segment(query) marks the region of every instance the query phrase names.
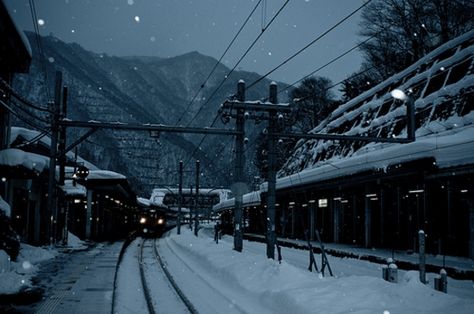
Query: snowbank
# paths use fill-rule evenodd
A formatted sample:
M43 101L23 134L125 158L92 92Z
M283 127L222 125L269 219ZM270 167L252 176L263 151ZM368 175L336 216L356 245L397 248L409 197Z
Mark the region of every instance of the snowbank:
M7 217L11 217L11 209L10 205L3 200L1 196L0 197L0 210L4 212Z
M42 262L53 258L57 255L57 251L32 246L22 243L19 255L16 262L11 262L10 271L6 272L0 272L0 295L14 294L32 286L31 280L38 270L38 264Z
M180 237L174 233L161 241L166 241L176 249L189 255L192 260L221 279L222 285L231 285L236 288L256 297L269 309L274 313L388 313L471 313L474 306L474 301L460 298L435 291L430 287L419 282L417 272L407 272L400 280L398 284L389 283L380 278L365 276L352 276L341 278L323 277L295 267L284 261L280 264L273 260L264 258L244 249L244 253L238 253L232 250L231 244L223 240L217 245L205 234L196 239L188 229L184 228Z

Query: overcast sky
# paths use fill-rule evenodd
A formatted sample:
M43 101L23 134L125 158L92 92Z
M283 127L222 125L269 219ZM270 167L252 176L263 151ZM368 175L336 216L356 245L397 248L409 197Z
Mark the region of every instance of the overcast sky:
M42 35L52 34L67 42L76 42L91 51L119 56L140 55L164 57L170 57L193 51L219 58L259 0L34 0L38 17L41 22L39 28ZM362 4L363 0L291 0L269 27L238 68L264 74L280 64L288 57L306 45ZM357 36L358 26L360 16L359 12L310 48L270 76L273 79L291 83L305 76L355 45L361 38ZM265 5L258 8L245 28L223 60L224 65L232 68L250 45L286 0L267 0ZM344 79L360 67L361 58L359 52L354 52L316 74L331 78L334 83ZM30 30L34 28L28 0L4 0L20 28Z

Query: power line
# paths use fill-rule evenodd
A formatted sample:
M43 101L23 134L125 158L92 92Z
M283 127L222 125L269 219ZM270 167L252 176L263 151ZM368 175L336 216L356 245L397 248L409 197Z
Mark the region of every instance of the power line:
M49 135L51 134L42 127L37 125L33 122L30 121L19 115L8 105L2 100L0 98L0 105L1 105L5 108L12 114L20 120L29 125L35 129L46 133Z
M294 58L308 48L320 40L328 34L359 11L372 1L373 0L368 0L355 10L331 27L320 35L305 46L286 59L280 64L255 81L248 86L247 89L248 89L254 86L259 82Z
M307 75L289 85L283 89L279 91L279 94L282 93L290 88L295 86L298 83L312 76L316 73L330 65L345 56L361 46L367 42L375 37L375 35L354 46L343 53L332 59L330 61L319 67Z
M46 124L50 124L48 123L50 122L45 119L37 116L33 113L28 110L28 109L22 107L18 104L17 103L12 101L13 102L9 102L13 105L21 111L22 111L31 117L37 120Z
M238 61L234 66L227 74L218 86L208 98L206 102L200 107L197 113L196 113L188 124L188 126L193 122L202 110L210 101L216 94L221 87L222 87L225 82L238 66L246 56L261 37L265 32L271 25L277 17L283 10L289 2L291 0L286 0L285 2L275 14L269 22L262 30L260 33L251 44L247 49L244 54L240 57Z
M207 77L201 85L200 88L186 107L185 111L183 113L177 121L175 125L179 124L190 107L195 100L200 91L205 87L205 85L208 81L222 60L223 58L227 53L243 29L246 25L257 8L261 2L263 0L259 0L240 28L223 53L210 72Z
M39 21L37 17L37 13L35 5L34 0L29 0L30 13L31 13L36 42L38 47L39 55L39 60L41 65L43 69L44 79L45 86L48 99L51 99L51 94L48 85L48 80L46 64L44 62L44 51L42 46L40 33L39 29L38 24Z
M0 78L0 88L4 89L3 92L6 93L5 90L9 93L8 94L13 96L14 97L19 101L25 105L37 110L45 112L52 113L49 109L39 106L36 105L26 99L14 90L7 82Z

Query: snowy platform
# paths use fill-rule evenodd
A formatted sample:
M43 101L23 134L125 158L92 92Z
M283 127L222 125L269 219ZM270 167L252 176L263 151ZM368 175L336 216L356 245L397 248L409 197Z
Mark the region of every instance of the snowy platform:
M45 295L44 301L37 304L34 309L34 313L110 313L112 306L112 298L115 269L122 243L118 242L113 244L100 244L88 251L79 253L69 260L67 266L52 277Z
M439 255L435 255L426 254L426 271L438 273L443 268L447 271L450 277L458 279L463 279L474 280L474 260L467 258L446 256L443 263L443 256ZM387 258L392 258L392 251L385 249L376 249L364 248L342 244L328 243L324 243L326 253L336 257L351 258L368 261L381 264L386 264ZM417 253L409 254L407 252L395 251L393 257L397 264L398 268L406 270L418 270L418 265L419 257ZM296 239L278 238L280 246L302 249L307 249L307 245L306 241ZM251 241L265 242L264 235L254 234L245 234L244 238ZM320 251L318 242L311 242L314 249L318 252Z

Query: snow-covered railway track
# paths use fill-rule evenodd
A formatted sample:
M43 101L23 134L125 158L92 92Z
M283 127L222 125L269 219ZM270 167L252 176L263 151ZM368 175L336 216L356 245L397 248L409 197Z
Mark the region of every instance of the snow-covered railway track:
M139 258L140 275L143 288L143 292L145 297L149 313L170 313L170 309L175 313L189 313L194 314L198 313L191 302L187 298L176 283L171 275L163 264L156 247L156 239L143 239L141 243Z

